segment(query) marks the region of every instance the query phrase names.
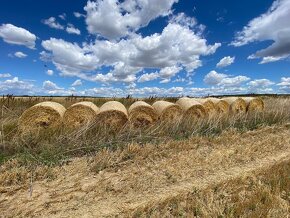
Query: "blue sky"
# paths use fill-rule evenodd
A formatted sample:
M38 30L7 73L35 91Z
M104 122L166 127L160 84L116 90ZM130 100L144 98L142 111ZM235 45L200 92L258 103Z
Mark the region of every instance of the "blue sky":
M0 10L0 94L31 95L65 95L124 96L131 94L135 96L175 96L188 95L203 96L209 94L272 93L290 93L290 0L245 0L241 2L226 0L219 1L209 0L202 1L172 0L157 1L151 0L92 0L88 1L54 0L37 1L33 0L12 1L2 0Z

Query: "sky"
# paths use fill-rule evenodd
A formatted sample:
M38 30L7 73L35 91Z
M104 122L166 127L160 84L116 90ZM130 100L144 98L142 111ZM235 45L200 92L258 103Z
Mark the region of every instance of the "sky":
M67 95L117 97L131 95L135 97L162 96L200 96L230 94L265 93L290 93L290 0L246 0L242 1L222 0L161 0L80 0L76 1L66 0L2 0L0 10L0 94L29 95Z

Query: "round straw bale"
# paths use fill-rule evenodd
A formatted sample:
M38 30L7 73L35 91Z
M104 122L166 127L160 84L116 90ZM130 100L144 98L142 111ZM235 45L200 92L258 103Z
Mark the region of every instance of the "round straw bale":
M143 101L136 101L136 102L132 104L129 108L128 113L129 111L129 119L130 123L137 127L148 125L154 123L158 118L158 116L155 110L152 106L147 103Z
M91 122L95 121L96 116L99 110L99 109L96 105L91 102L85 101L81 102L79 102L72 105L67 109L64 115L63 119L64 125L68 128L76 128L85 125L89 124Z
M216 106L217 112L219 113L228 114L230 109L230 104L226 101L218 98L214 98L213 97L209 98L206 98L212 101Z
M105 103L100 107L99 112L96 117L96 119L99 125L102 125L109 128L113 130L118 130L122 128L126 123L128 120L128 115L127 110L123 104L117 101L110 101Z
M235 113L237 113L246 112L246 108L247 104L246 103L242 98L238 97L227 97L222 99L229 103L230 107L230 112Z
M66 110L61 104L54 102L43 102L35 105L29 108L25 111L24 112L19 119L19 130L23 133L33 132L41 130L52 129L52 130L59 127L62 123L62 119L64 114Z
M183 117L187 119L187 118L191 119L202 118L206 117L208 114L208 113L202 104L201 104L195 100L190 98L181 98L175 103L178 104L180 106L184 113Z
M242 99L246 102L247 106L247 112L256 111L263 111L264 109L264 103L262 99L261 98L249 97L245 97Z
M166 122L170 122L182 117L182 110L180 106L176 104L166 101L164 101L160 100L162 101L157 101L152 105L155 110L157 113L159 119Z
M217 113L218 109L218 108L210 99L206 98L194 98L194 100L195 100L202 104L208 112L209 115L213 115Z

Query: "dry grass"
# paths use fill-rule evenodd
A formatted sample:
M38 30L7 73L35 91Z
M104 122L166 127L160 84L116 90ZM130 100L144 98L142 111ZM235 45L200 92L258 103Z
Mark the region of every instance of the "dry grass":
M96 123L91 123L67 134L60 128L55 131L23 136L19 135L17 123L22 111L43 100L53 100L68 107L77 102L89 99L62 98L46 99L30 99L0 99L2 112L0 122L1 133L0 141L0 209L6 216L52 216L55 212L67 216L77 216L76 211L80 212L79 204L83 205L87 211L97 216L98 209L106 214L105 208L110 208L109 214L133 217L173 217L177 216L190 217L284 217L289 211L290 194L289 169L289 158L282 161L281 155L289 153L290 98L265 98L265 111L257 112L215 116L188 122L184 120L169 124L158 121L151 126L137 129L129 125L124 126L119 132L110 133ZM138 99L114 99L123 103L127 108ZM113 99L90 99L99 107L105 102ZM26 199L31 186L34 191L33 198ZM151 105L157 99L142 99ZM164 99L174 103L177 99Z
M132 143L116 150L104 149L96 155L89 157L75 159L61 167L52 167L55 177L52 181L49 177L44 181L33 181L33 197L28 197L27 191L30 186L29 180L20 187L18 182L13 186L1 185L0 208L3 215L20 216L47 216L70 217L87 216L152 217L189 216L209 217L213 216L236 217L263 216L286 217L289 207L289 199L288 194L290 190L289 175L290 148L289 127L285 126L278 127L265 127L258 130L242 132L233 129L225 131L216 137L200 136L194 136L179 141L171 140L158 144L147 143L143 145ZM0 184L5 184L1 180Z

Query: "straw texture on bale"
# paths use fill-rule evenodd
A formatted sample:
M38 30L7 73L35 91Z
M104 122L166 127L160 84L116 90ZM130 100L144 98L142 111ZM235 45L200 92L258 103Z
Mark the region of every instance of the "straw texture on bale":
M222 99L229 103L230 107L230 112L235 113L241 113L246 112L247 105L245 101L242 98L238 97L227 97Z
M152 105L156 112L158 116L158 117L161 121L168 122L174 121L182 117L182 110L180 106L176 104L166 101L164 101L160 100L162 101L157 101Z
M207 111L209 115L213 115L217 113L218 112L218 108L210 99L206 98L194 98L194 100L195 100L203 105L206 110Z
M187 118L191 119L202 118L206 117L208 114L208 113L202 104L201 104L195 100L190 98L181 98L175 103L178 104L180 106L183 111L183 118L187 119Z
M43 102L35 105L29 108L25 111L24 112L19 119L19 130L23 133L33 132L42 130L51 129L55 129L59 127L62 123L62 119L66 110L61 104L54 102Z
M261 98L249 97L244 97L243 99L246 103L247 107L247 111L249 112L254 111L263 111L264 109L264 103L262 99Z
M126 123L128 120L128 115L127 110L123 104L117 101L110 101L105 103L100 107L99 112L96 117L96 120L98 124L102 126L107 127L113 130L118 130L122 128Z
M130 106L128 111L129 113L129 119L130 123L137 127L149 125L155 122L158 118L158 116L155 110L152 106L147 103L143 101L137 101Z
M218 113L227 114L228 114L230 109L230 105L227 101L217 98L206 98L213 102L216 106L216 109Z
M91 102L85 101L83 102L79 102L75 104L74 104L67 109L64 115L63 121L66 128L75 128L89 124L91 122L95 121L96 116L99 110L99 108L94 104Z

